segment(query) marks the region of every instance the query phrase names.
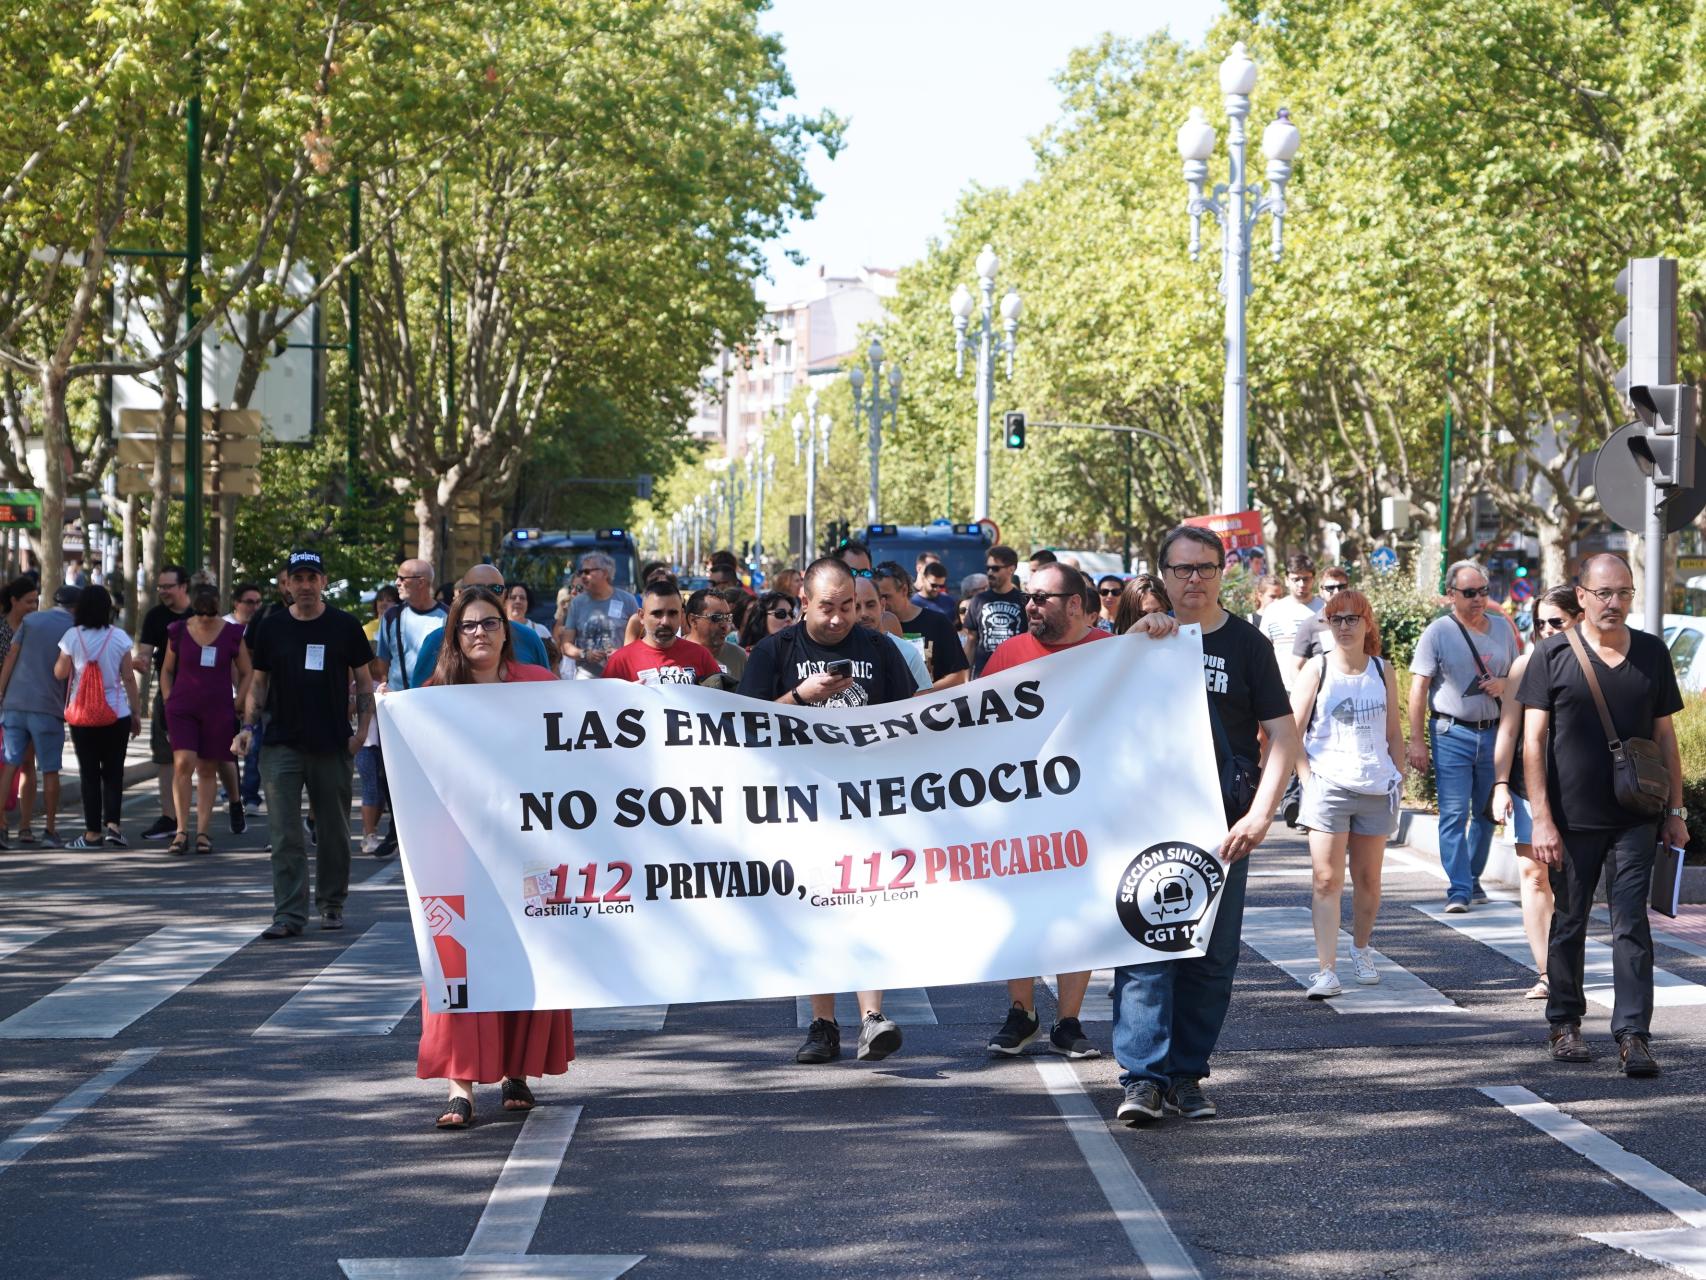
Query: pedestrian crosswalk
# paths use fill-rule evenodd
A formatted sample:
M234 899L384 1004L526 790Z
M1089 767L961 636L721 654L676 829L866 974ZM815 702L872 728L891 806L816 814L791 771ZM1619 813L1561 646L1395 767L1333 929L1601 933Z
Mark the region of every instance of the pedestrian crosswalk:
M900 988L884 992L883 1012L899 1025L938 1025L938 1018L927 991L923 988ZM835 1007L836 1021L845 1026L859 1026L864 1012L859 1009L856 994L837 993ZM812 1021L810 998L804 995L796 997L796 1022L799 1029L807 1029Z
M253 1033L257 1036L292 1035L388 1035L420 999L421 984L412 929L408 921L376 923L296 994Z
M1371 954L1381 980L1378 985L1360 986L1350 979L1348 967L1343 977L1343 995L1323 1002L1340 1014L1417 1014L1460 1013L1464 1010L1443 993L1375 949ZM1245 910L1242 936L1245 943L1305 988L1319 967L1310 908L1304 907L1252 907ZM1347 956L1351 938L1341 930L1338 955Z
M14 926L0 927L0 960L33 944L53 935L57 930L53 928Z

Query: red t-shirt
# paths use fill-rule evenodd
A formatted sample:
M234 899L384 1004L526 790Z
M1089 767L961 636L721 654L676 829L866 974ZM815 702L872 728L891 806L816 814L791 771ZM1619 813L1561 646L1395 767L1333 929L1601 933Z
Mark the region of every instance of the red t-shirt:
M1008 639L998 646L985 665L982 675L987 676L1051 654L1065 651L1093 641L1109 638L1108 634L1092 626L1083 639L1072 644L1056 646L1045 645L1027 631Z
M555 681L560 678L549 669L533 664L512 662L500 671L500 681L509 683ZM436 677L428 681L428 685L437 685Z
M630 643L617 650L606 663L602 677L621 679L648 685L693 684L722 672L721 666L706 648L689 640L678 638L667 649L659 650L641 640Z

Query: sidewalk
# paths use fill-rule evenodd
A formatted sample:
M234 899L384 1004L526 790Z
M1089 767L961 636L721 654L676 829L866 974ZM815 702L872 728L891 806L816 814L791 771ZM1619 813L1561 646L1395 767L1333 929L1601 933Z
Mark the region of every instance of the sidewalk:
M127 747L123 776L123 785L126 790L155 778L156 767L151 761L148 735L146 730L138 737L130 740ZM81 823L81 783L75 756L68 735L62 761L60 805L60 817L71 816Z

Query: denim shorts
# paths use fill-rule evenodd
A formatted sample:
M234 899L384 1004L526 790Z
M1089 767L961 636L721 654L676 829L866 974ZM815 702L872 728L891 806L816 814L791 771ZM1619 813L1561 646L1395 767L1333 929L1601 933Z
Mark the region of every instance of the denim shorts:
M0 724L4 729L4 759L6 764L15 767L22 764L28 747L34 742L37 768L44 773L58 773L61 769L66 724L61 717L46 713L18 711L0 712Z
M1513 794L1511 798L1512 805L1511 822L1514 842L1520 844L1532 844L1533 823L1531 806L1526 798Z
M382 755L380 746L375 745L360 747L355 759L361 782L361 804L365 807L375 807L381 804Z
M1397 813L1393 794L1389 792L1363 793L1342 787L1312 770L1304 789L1298 817L1299 825L1312 831L1388 836L1396 829Z

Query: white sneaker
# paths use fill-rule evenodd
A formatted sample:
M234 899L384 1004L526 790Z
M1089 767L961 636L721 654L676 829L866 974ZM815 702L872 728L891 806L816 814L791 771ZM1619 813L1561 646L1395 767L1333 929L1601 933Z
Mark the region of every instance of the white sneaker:
M372 833L362 837L360 848L363 855L372 855L379 846L381 837L376 833Z
M1319 1001L1342 995L1342 986L1334 971L1330 969L1312 974L1306 990L1307 999Z
M1361 985L1370 986L1379 984L1380 976L1375 968L1372 957L1372 948L1359 950L1353 946L1349 952L1356 982Z

